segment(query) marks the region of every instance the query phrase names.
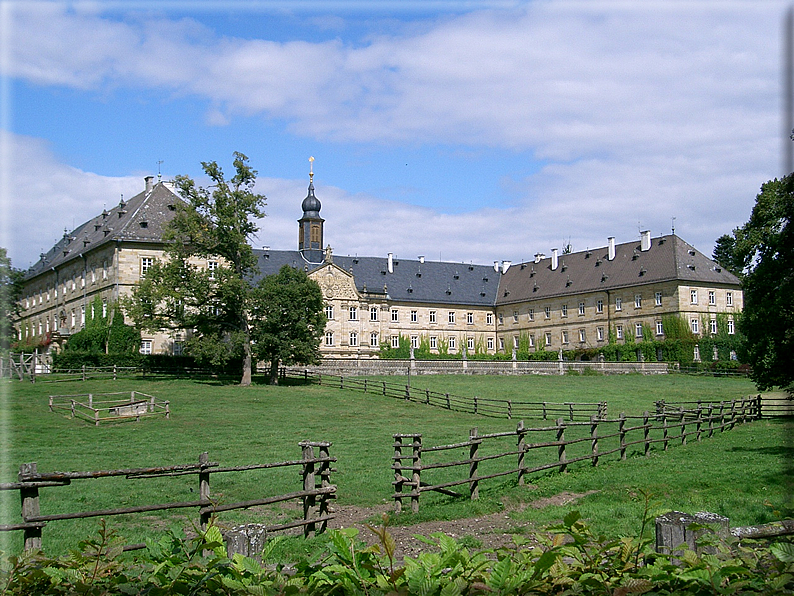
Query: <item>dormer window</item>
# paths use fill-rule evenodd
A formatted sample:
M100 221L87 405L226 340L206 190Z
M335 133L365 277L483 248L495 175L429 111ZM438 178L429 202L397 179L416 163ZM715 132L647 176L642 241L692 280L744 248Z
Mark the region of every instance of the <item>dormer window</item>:
M140 221L139 224L140 228L148 228L148 222L146 221Z

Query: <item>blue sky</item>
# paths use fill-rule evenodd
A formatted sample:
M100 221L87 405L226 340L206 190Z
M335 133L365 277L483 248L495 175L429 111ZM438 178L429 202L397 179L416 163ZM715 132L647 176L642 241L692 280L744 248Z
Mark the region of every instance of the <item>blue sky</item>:
M2 242L17 267L28 267L64 233L120 199L143 190L143 175L157 174L159 160L164 179L183 173L202 180L200 161L216 160L229 171L234 150L245 153L259 173L258 188L269 200L255 245L292 250L308 179L309 156L314 156L315 185L326 220L326 240L337 254L383 255L464 261L523 260L570 242L575 250L605 245L609 235L621 242L637 239L640 229L669 234L673 216L677 233L709 255L715 238L747 220L761 183L782 173L781 44L785 2L713 2L695 0L678 2L177 2L3 2L0 13Z

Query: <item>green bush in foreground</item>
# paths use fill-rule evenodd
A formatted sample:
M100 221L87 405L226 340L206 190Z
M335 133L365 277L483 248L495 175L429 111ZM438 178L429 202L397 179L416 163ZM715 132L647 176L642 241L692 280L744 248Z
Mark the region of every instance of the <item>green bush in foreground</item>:
M690 550L679 556L681 565L674 565L669 556L652 553L649 539L624 537L613 541L593 534L577 512L572 512L558 525L535 537L539 545L530 547L518 536L514 548L472 553L459 542L439 532L424 540L433 548L399 565L395 559L396 544L384 526L370 529L380 538L380 545L367 546L357 540L357 529L330 530L324 552L299 563L288 572L283 566L266 565L278 538L270 541L262 554L263 564L238 554L228 559L220 530L213 525L190 541L174 532L158 541L148 540L146 549L128 561L122 554L122 541L101 522L99 539L82 542L69 556L54 559L37 552L3 560L0 575L1 594L149 594L153 596L172 594L211 595L338 594L449 596L481 594L571 594L625 596L632 594L791 594L794 589L794 544L783 542L769 546L710 543L715 553L698 555Z

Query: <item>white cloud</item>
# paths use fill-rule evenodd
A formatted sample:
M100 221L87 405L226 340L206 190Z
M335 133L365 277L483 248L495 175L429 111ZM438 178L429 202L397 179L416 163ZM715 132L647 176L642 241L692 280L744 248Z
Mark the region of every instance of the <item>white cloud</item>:
M27 3L15 4L11 58L2 72L41 85L59 85L102 92L113 87L153 89L207 100L206 123L221 127L239 114L284 119L299 134L323 140L418 144L439 143L526 150L548 163L540 172L523 180L527 195L510 210L485 209L454 216L327 188L321 199L328 214L328 239L341 251L363 254L404 253L477 261L528 256L570 237L575 248L604 244L606 236L633 234L638 225L658 233L668 232L672 216L681 235L709 253L713 239L746 219L760 183L778 173L779 30L785 2L736 2L621 3L533 2L512 10L482 10L370 38L366 43L252 40L223 37L194 20L132 15L121 20L59 4ZM99 198L123 182L71 169L47 157L54 179L26 173L30 199L68 187L71 201L99 208ZM267 243L278 249L293 247L298 205L306 188L297 182L273 180ZM27 138L18 142L47 156L46 149ZM53 226L64 222L52 213Z

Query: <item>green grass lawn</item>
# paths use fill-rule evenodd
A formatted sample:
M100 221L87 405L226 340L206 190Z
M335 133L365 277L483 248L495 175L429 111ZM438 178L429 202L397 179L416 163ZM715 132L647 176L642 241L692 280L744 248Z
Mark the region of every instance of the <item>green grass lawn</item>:
M338 504L368 506L392 501L392 433L421 432L426 445L464 441L475 425L481 434L515 429L515 421L478 417L374 395L325 387L295 385L276 387L261 385L244 388L218 382L130 378L113 381L66 382L57 384L4 382L1 481L15 481L20 463L37 462L39 471L93 470L197 463L200 452L209 451L210 460L227 466L300 459L300 440L332 441L331 454L339 459L331 481L338 486ZM663 507L688 511L707 510L729 516L735 526L768 521L787 503L784 462L794 457L791 443L786 443L784 423L761 420L686 446L672 446L666 454L655 448L651 458L634 455L619 463L617 455L605 457L595 469L584 463L572 466L567 474L547 473L528 479L536 488L518 487L513 476L482 483L479 502L423 493L420 514L402 516L400 522L476 515L563 492L598 491L575 504L597 528L611 534L636 532L642 509L640 490L652 493ZM609 377L538 377L432 376L412 378L412 385L467 396L498 397L536 401L608 401L610 418L622 411L635 414L654 409L654 400L727 399L753 394L754 386L746 379L721 379L672 375L645 377L630 375ZM106 479L74 481L71 486L41 489L42 514L198 499L198 480L195 475L153 480ZM100 393L133 389L171 402L172 418L96 426L47 410L48 394ZM298 468L212 475L212 494L227 503L300 489ZM194 509L174 512L124 516L107 519L131 544L173 523L186 527L198 519ZM97 529L97 519L51 522L42 533L46 551L61 552ZM2 492L2 525L20 521L18 492ZM513 513L517 518L543 523L561 518L563 508L550 507ZM262 510L222 513L223 522L254 521ZM0 533L6 551L20 549L21 533ZM275 510L272 515L295 515L295 510Z

